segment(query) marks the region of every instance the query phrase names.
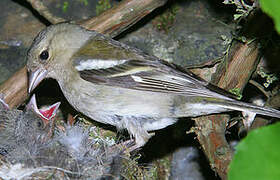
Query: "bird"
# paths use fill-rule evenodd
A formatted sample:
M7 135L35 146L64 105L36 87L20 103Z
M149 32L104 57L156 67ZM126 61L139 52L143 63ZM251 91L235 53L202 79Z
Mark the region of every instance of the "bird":
M123 160L126 156L122 147L115 144L112 146L109 139L102 139L102 136L97 136L93 138L92 133L97 135L96 128L93 127L89 128L85 128L82 123L76 123L72 125L67 124L64 131L60 130L55 134L53 141L57 144L55 148L57 152L52 154L57 157L54 158L59 160L52 163L60 167L76 173L74 173L79 179L83 178L88 179L114 179L117 177L121 176L121 172L125 167L123 163Z
M28 90L30 94L42 80L47 78L51 78L56 80L68 102L78 111L92 119L99 122L115 126L119 129L127 129L130 135L134 137L135 145L135 149L143 146L149 139L153 135L153 131L161 129L173 124L181 117L193 117L236 110L244 112L250 112L278 118L280 117L280 111L267 107L262 107L236 100L230 94L198 77L189 71L178 66L151 55L148 55L142 51L112 39L98 32L86 29L78 25L69 23L61 23L48 26L37 35L29 49L27 55L27 67L29 74L29 85Z
M82 124L78 123L71 125L62 122L64 129L55 128L52 136L49 135L56 114L60 104L60 102L54 104L43 109L37 107L35 95L33 95L31 99L23 111L15 109L10 109L3 99L4 98L0 98L0 178L3 179L35 179L46 179L51 176L54 179L62 179L62 174L69 179L112 179L121 176L120 172L124 167L122 162L124 156L122 148L118 146L112 147L106 140L102 140L97 136L94 138L91 137L91 133L96 134L95 128L86 129Z
M51 125L54 117L60 104L60 102L54 104L44 109L37 109L36 98L34 94L29 102L23 111L15 109L10 109L9 107L1 97L0 100L0 125L1 123L0 132L0 154L5 155L3 154L9 153L14 150L15 147L20 146L22 149L26 144L38 142L45 140L51 131Z

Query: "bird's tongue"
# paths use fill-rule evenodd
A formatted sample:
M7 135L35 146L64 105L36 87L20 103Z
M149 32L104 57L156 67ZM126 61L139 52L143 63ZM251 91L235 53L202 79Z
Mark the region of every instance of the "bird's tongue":
M40 114L46 119L50 119L54 117L56 114L58 108L60 104L61 103L56 103L50 106L45 109L39 109Z

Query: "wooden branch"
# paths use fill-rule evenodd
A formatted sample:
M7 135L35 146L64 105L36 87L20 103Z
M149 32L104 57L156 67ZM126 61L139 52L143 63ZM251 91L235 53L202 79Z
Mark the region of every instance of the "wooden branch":
M99 32L107 34L113 37L117 35L126 29L156 8L164 4L167 0L145 0L141 1L137 0L126 0L121 3L117 6L103 13L99 16L86 21L82 25L86 28L99 31ZM19 105L26 99L28 95L27 90L27 73L26 66L25 66L17 72L10 78L3 83L0 87L0 92L3 96L5 101L11 108ZM32 0L29 0L29 2L33 2ZM34 1L34 5L36 4Z
M246 85L250 78L258 63L259 54L258 45L257 41L254 41L250 43L246 43L236 42L232 45L231 50L229 53L229 57L230 57L228 61L224 61L224 64L220 65L217 71L212 77L212 83L217 85L222 88L228 90L235 88L239 88L241 93L243 91L244 85Z
M109 34L113 37L114 37L130 27L152 11L160 6L164 5L167 1L168 0L126 0L128 1L123 1L119 4L108 11L103 12L100 16L89 19L81 22L81 25L89 29L104 33L105 34Z
M212 83L218 85L218 86L227 90L234 88L239 88L241 93L252 73L254 71L259 59L259 46L257 41L243 43L239 41L234 41L231 48L227 58L224 63L220 64L217 71L212 77ZM198 129L203 129L203 131L197 131L197 136L199 141L202 145L204 151L210 162L211 166L219 175L223 180L227 178L227 174L228 168L232 155L232 151L229 147L227 142L224 137L224 132L229 118L224 117L222 118L218 115L214 116L208 117L200 117L204 120L199 119L195 119ZM239 34L243 36L250 40L253 38L262 37L265 35L270 34L272 29L270 24L270 20L259 11L254 11L249 17L245 27L243 29L243 34ZM219 147L223 147L223 154L222 158L225 161L220 161L221 157L215 152L220 152ZM207 126L206 122L209 118L211 121L211 126ZM209 133L203 133L205 132L211 132L211 137L209 140ZM225 122L223 123L218 122L219 119ZM266 27L265 29L262 27ZM209 144L202 144L207 143Z
M196 118L194 118L198 130L196 132L199 141L204 151L210 162L212 169L216 171L223 180L227 179L228 166L233 156L233 152L225 138L225 133L229 118L227 115L212 115ZM258 57L259 51L257 42L249 43L243 43L236 41L233 44L228 57L224 63L220 64L216 71L212 77L212 82L220 87L224 89L229 90L233 88L238 88L242 91L249 79L258 62Z
M52 14L48 9L41 1L42 0L25 0L31 4L31 5L37 12L51 23L53 24L57 24L57 23L66 21L66 20L60 17L57 17Z
M4 99L7 104L8 104L10 108L18 106L18 105L26 99L27 95L27 87L28 83L27 76L27 70L25 65L24 68L23 68L18 71L11 77L2 84L1 83L0 90L0 94L3 94Z
M194 118L197 127L195 131L198 139L206 156L208 157L209 162L212 169L217 172L221 179L223 180L227 179L227 176L228 166L233 156L233 152L230 147L226 140L225 136L226 126L227 128L228 115L208 115L210 116L206 116L195 118Z

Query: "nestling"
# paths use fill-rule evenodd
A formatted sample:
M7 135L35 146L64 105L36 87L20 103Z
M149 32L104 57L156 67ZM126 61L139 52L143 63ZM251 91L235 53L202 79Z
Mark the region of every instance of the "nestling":
M221 94L218 88L197 77L188 71L180 68L173 64L168 63L154 56L150 56L137 49L111 39L97 32L87 30L77 25L65 23L49 26L38 34L28 52L27 58L27 66L29 73L29 93L45 78L51 78L56 79L69 103L76 109L92 119L102 123L114 125L118 128L126 128L130 134L134 136L137 148L143 146L151 136L148 132L164 128L176 122L178 117L192 117L235 110L255 113L275 117L280 117L280 111L270 108L257 106L235 100L226 95Z
M10 153L10 151L14 151L15 147L21 147L21 151L28 144L39 142L46 138L51 129L51 125L54 117L60 104L59 102L47 107L46 109L38 109L36 102L35 95L33 95L30 101L27 105L24 111L22 111L15 109L10 109L0 97L0 122L1 126L0 131L0 154ZM37 147L32 146L33 150Z
M43 109L38 109L36 101L34 94L24 111L14 109L10 110L7 104L0 98L0 155L1 159L0 168L0 179L51 179L66 179L113 179L110 177L117 177L121 176L120 170L124 169L121 158L125 156L121 147L110 147L107 141L99 141L97 136L95 140L90 136L90 132L96 134L95 129L87 130L78 123L72 126L61 123L59 125L66 127L64 130L57 128L54 129L53 136L49 136L49 130L51 130L53 121L60 103L56 103ZM119 168L115 169L116 163Z

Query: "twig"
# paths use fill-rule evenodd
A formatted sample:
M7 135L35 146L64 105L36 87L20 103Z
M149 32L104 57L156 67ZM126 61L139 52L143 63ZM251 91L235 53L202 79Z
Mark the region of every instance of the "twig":
M39 168L37 168L43 170L52 169L62 171L62 172L74 175L80 176L82 175L78 172L74 172L66 169L53 166L44 166Z
M0 94L2 94L4 100L9 106L11 108L15 107L21 104L27 97L27 84L28 86L27 71L26 66L23 67L23 68L18 71L12 76L2 84L1 83L0 90Z
M66 20L60 17L57 17L53 15L43 3L43 2L40 1L42 0L25 0L30 3L33 8L42 16L51 23L54 24L56 24L60 22L65 22Z
M230 147L226 140L225 136L226 126L227 128L228 115L210 115L208 116L194 118L197 127L195 131L197 135L197 137L201 145L203 150L209 161L210 165L213 170L217 172L221 179L226 179L227 177L228 166L232 158L233 154L233 152Z
M80 22L81 25L88 29L93 30L104 33L104 34L108 34L112 37L116 36L130 27L157 8L163 5L168 1L166 0L125 0L127 1L122 1L118 5L103 13L100 16L91 18L87 20Z
M271 97L273 95L269 92L264 90L266 89L262 88L264 87L260 85L260 84L253 80L250 80L249 83L253 85L259 89L267 98Z

